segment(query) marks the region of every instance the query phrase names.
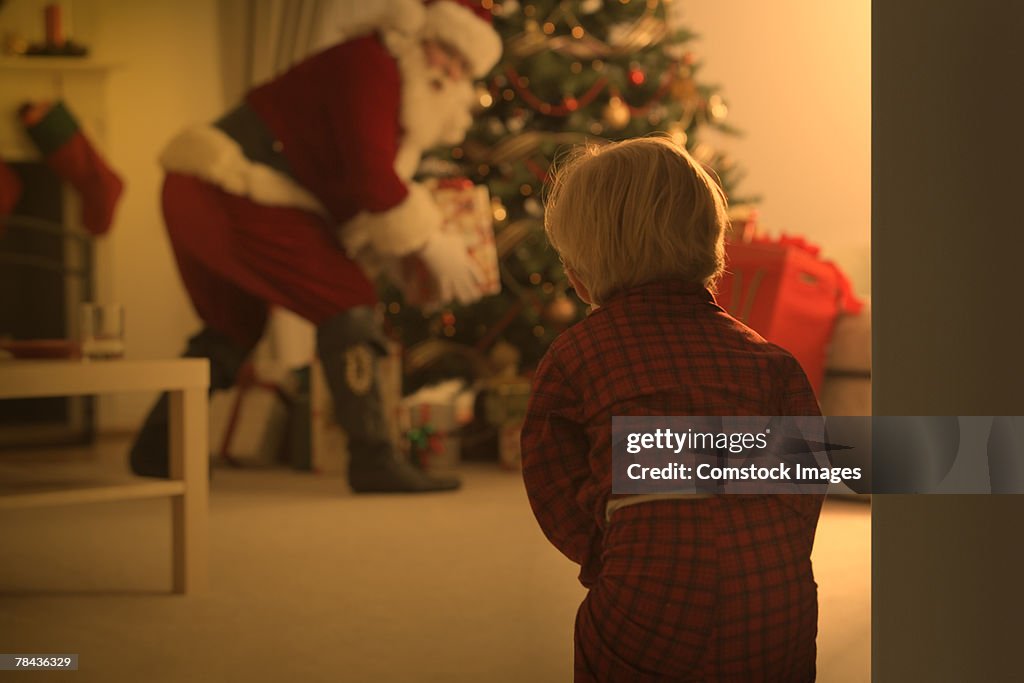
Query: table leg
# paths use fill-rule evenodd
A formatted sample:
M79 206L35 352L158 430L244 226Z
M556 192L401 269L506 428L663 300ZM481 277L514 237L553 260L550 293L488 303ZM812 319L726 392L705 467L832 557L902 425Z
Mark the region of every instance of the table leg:
M208 392L204 387L170 392L170 479L184 481L184 494L172 498L172 539L173 591L177 593L198 593L206 590L208 575L208 539L207 535L209 468L208 439Z

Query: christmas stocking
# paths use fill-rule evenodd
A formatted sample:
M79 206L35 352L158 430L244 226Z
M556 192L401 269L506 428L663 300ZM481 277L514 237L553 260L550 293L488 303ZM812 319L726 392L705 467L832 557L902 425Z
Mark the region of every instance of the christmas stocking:
M84 135L77 122L62 102L51 105L30 105L23 108L21 114L26 130L42 154L48 166L63 180L71 184L79 192L82 202L82 222L85 228L94 235L102 235L110 229L115 207L123 189L123 183L99 155Z
M3 226L2 219L12 212L20 197L22 188L22 183L16 174L0 159L0 233L3 233Z

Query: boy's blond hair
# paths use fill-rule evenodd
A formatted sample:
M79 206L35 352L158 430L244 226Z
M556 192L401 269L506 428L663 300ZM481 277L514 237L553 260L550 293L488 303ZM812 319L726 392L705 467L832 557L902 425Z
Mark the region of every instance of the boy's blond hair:
M722 272L724 261L724 235L728 222L726 197L716 181L685 149L667 137L653 136L606 144L579 146L556 169L546 201L544 226L550 241L566 265L589 290L593 304L600 304L614 293L647 282L671 278L712 286Z

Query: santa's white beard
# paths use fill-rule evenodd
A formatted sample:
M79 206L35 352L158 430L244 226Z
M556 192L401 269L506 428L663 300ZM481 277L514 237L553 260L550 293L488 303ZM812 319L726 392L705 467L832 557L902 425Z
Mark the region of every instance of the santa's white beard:
M474 91L468 80L451 80L438 68L431 68L427 70L429 111L434 112L434 116L427 116L423 118L432 118L435 125L433 132L435 139L431 146L440 144L449 145L457 144L463 140L472 123L471 111L473 104Z
M453 145L461 142L472 123L472 112L475 91L469 79L451 80L440 68L428 66L423 50L418 41L394 34L385 37L389 48L398 60L402 81L401 121L404 135L403 146L410 145L423 150L439 145Z

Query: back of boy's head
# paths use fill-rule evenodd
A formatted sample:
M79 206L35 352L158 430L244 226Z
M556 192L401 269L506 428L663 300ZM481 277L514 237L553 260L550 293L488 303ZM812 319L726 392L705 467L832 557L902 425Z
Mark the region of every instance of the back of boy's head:
M616 292L655 280L674 279L711 287L722 272L724 261L724 233L728 224L726 199L722 190L709 173L680 146L667 137L645 137L601 145L588 145L575 149L555 172L545 205L545 231L564 263L589 290L593 303L600 304Z

